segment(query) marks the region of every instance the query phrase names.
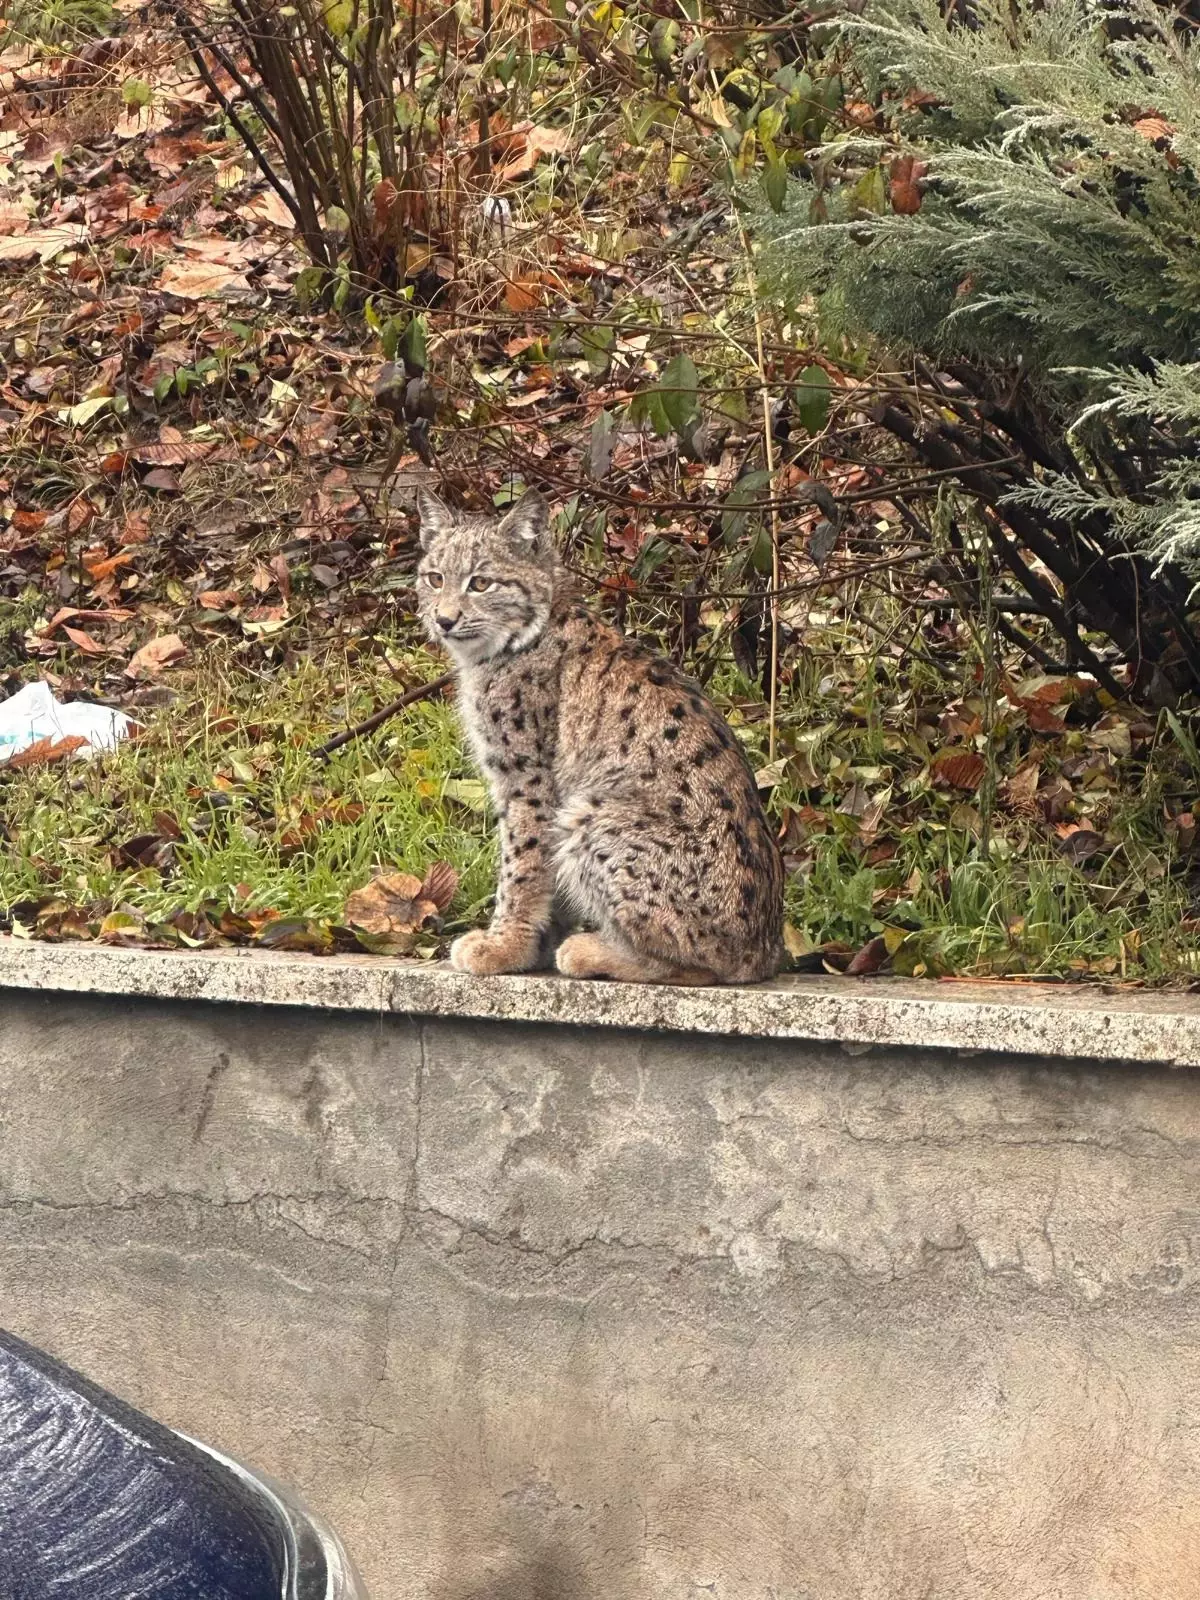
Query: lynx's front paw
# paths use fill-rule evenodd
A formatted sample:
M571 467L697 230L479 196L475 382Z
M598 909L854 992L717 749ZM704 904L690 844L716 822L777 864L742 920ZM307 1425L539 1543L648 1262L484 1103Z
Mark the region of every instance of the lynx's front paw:
M455 940L450 949L450 963L458 970L478 975L492 975L524 971L535 964L537 956L537 940L531 951L529 939L523 932L516 937L477 929Z

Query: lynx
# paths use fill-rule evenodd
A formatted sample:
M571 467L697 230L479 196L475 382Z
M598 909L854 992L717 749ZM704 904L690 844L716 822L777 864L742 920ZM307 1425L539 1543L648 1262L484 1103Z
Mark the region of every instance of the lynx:
M418 492L422 552L418 568L419 607L430 637L447 648L455 664L461 717L500 817L501 865L495 913L490 927L458 938L450 953L455 967L478 975L523 971L546 965L556 936L556 968L567 976L683 985L755 981L775 975L781 963L782 864L746 761L730 729L699 688L665 660L613 629L580 603L552 545L547 504L531 491L502 519L454 512L426 489Z

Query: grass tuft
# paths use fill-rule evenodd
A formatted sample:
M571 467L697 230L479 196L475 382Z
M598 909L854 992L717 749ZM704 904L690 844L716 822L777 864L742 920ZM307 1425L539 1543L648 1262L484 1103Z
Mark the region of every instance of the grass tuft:
M48 898L85 908L94 919L121 905L155 925L182 911L218 916L225 909L337 924L348 894L383 869L423 874L437 860L451 863L462 880L448 928L470 925L485 914L491 895L494 847L482 807L482 789L465 765L452 705L416 704L369 738L355 741L324 762L312 754L323 739L370 710L389 693L386 679L374 698L359 666L328 659L319 666L307 660L265 681L213 663L195 675L174 704L149 713L140 734L114 752L81 763L0 774L0 786L9 846L0 860L0 905L19 922L34 918ZM127 855L129 843L151 837L168 846L162 866L141 865Z

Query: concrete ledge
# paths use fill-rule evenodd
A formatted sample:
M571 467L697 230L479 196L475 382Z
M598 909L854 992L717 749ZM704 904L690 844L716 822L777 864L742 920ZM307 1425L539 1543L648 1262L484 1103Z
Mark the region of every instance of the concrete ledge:
M673 991L529 978L478 980L421 963L0 943L0 1321L173 1425L294 1485L343 1535L379 1600L1200 1600L1200 1083L1169 1065L1200 1060L1200 1005L1187 997L1063 989L798 978L747 991Z
M1099 987L798 977L747 988L679 989L575 981L540 975L480 979L437 964L362 956L318 957L237 950L190 952L116 948L86 944L56 945L4 938L0 938L0 989L50 991L355 1012L693 1033L859 1045L926 1048L1191 1067L1200 1066L1200 996L1136 991L1106 992Z

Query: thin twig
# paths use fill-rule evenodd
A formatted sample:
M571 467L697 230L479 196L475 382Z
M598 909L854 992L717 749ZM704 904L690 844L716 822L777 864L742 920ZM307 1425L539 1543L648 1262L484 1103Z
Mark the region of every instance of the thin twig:
M235 60L212 35L203 37L203 42L220 64L242 91L244 96L275 140L280 143L281 131L278 122L261 89L255 88L241 72Z
M752 254L741 214L733 205L743 255L755 334L756 361L760 383L764 456L772 502L769 511L771 550L771 570L768 721L768 761L774 761L776 748L780 622L779 601L781 585L780 524L778 504L775 499L776 464L771 409L771 391L768 384L758 289Z
M638 599L663 599L721 603L745 599L767 600L787 598L854 581L873 573L901 567L917 561L929 561L929 550L917 550L841 571L826 571L812 579L768 589L738 590L711 590L682 592L675 588L653 588L640 585L635 591ZM611 594L615 591L612 582L567 563L567 571L592 586L597 593ZM928 606L936 606L942 602L929 600L922 603ZM625 588L620 593L630 593Z
M441 692L453 682L453 673L446 673L431 681L411 689L361 722L345 730L316 748L313 755L323 759L352 741L373 731L406 707L432 697Z

